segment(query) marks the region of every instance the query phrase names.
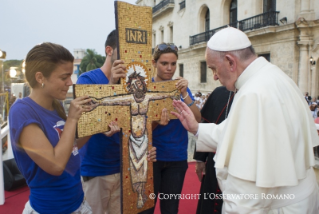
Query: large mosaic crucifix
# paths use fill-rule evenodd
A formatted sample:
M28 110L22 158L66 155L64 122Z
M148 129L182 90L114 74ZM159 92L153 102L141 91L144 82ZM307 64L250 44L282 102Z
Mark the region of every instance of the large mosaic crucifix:
M140 7L117 1L115 2L117 27L119 41L118 48L119 58L125 62L127 75L121 81L122 84L114 85L74 85L74 97L89 95L92 100L93 111L83 113L77 125L77 137L81 137L103 132L108 131L110 122L115 120L121 128L122 139L121 140L121 164L122 204L122 213L138 213L154 206L154 200L148 196L154 192L153 181L153 171L152 162L147 162L147 151L152 148L152 121L160 121L162 109L166 108L169 112L174 110L172 103L172 99L180 99L180 92L176 89L175 85L177 81L168 81L155 83L151 82L151 60L152 58L151 51L152 10L148 7ZM174 116L170 115L170 119L176 119Z

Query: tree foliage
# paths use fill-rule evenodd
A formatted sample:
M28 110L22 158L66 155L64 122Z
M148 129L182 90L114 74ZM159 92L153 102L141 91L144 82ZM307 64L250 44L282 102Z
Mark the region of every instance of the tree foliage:
M85 57L82 60L80 66L80 74L84 73L84 72L92 70L100 67L104 64L105 58L105 57L100 55L93 49L88 49L87 48L86 53Z

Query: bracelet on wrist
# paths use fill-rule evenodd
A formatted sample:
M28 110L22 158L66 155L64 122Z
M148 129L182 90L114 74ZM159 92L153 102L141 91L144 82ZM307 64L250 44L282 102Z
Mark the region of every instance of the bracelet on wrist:
M189 104L186 105L189 107L191 107L194 103L194 101L193 101Z
M182 95L181 93L181 97L184 101L188 96L188 92L187 94L184 98Z

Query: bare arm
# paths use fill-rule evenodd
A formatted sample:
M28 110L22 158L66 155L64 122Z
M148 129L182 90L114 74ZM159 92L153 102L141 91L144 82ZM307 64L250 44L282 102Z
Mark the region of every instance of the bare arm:
M185 104L190 105L193 101L188 94L187 89L188 85L188 81L186 79L179 77L179 81L176 83L176 87L179 89L180 89L182 97L186 98L184 100L184 102ZM193 113L197 122L200 122L201 120L201 114L199 110L195 104L194 103L190 106L189 107L190 109Z
M67 119L60 140L54 148L38 125L34 124L27 125L22 131L19 140L20 145L26 152L33 161L42 169L48 173L52 175L58 176L62 174L71 155L75 138L76 124L83 111L84 112L90 111L90 107L86 106L82 106L91 100L86 97L79 97L72 101L70 106L69 115ZM81 139L86 142L87 139Z
M195 103L195 102L189 108L190 108L190 110L193 112L194 115L197 122L200 122L201 121L201 114L198 108ZM187 90L186 93L184 93L184 94L182 93L182 95L183 97L187 96L186 99L184 99L184 103L188 105L191 104L194 101L190 98L190 96L187 96Z
M85 136L87 137L83 137L76 140L77 145L78 149L82 148L84 144L88 142L87 141L92 137L90 136Z

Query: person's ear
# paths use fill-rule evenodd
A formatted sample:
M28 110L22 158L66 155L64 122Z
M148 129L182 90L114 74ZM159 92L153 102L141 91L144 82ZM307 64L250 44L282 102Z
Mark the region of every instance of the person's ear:
M235 59L232 55L226 54L225 57L227 63L227 67L228 65L231 71L235 71L237 66L237 63Z
M36 72L35 74L35 78L36 80L39 84L40 85L44 84L45 78L42 73L43 72Z
M157 69L157 65L155 60L153 59L152 58L152 63L155 69L156 67Z
M113 53L113 51L114 51L112 47L108 46L107 47L106 45L105 50L106 55L111 57Z

